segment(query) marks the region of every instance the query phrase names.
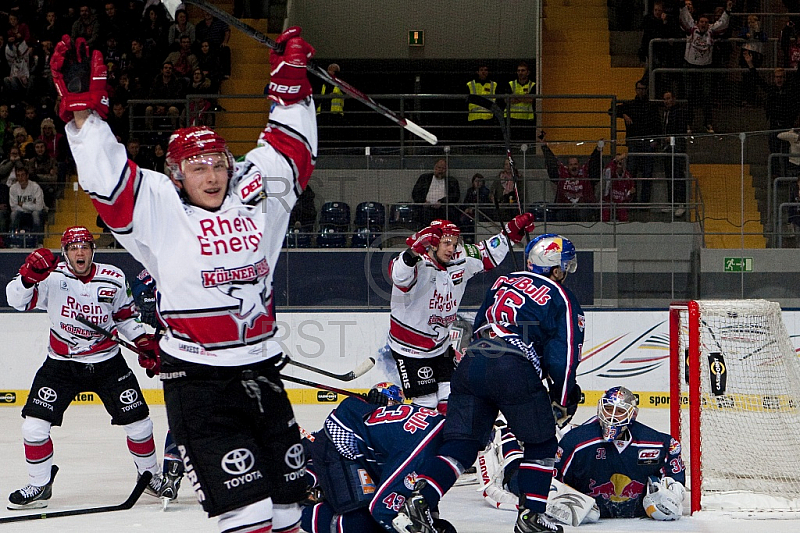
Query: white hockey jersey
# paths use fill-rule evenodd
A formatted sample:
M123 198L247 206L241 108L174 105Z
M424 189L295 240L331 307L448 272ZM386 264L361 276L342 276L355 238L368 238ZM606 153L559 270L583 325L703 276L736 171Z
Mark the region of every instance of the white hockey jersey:
M446 268L426 255L414 267L410 267L402 260L402 253L393 259L389 266L392 283L389 347L396 352L410 357L423 358L432 358L445 352L450 338L450 327L457 317L457 311L466 289L468 280L478 273L494 268L504 259L510 248L505 236L499 234L475 245L467 244L458 246L452 260Z
M67 266L62 260L53 272L43 281L29 288L25 287L19 275L15 276L6 286L8 304L20 311L36 309L46 310L51 323L48 356L60 360L72 359L82 363L96 363L110 359L119 352L118 344L82 324L74 318L80 315L109 331L119 330L127 339L134 340L147 332L144 327L137 319L138 315L124 273L116 266L98 263L92 264L92 273L83 280L77 278Z
M67 125L67 135L77 166L80 184L90 195L98 212L120 242L150 273L157 283L159 294L159 315L167 327L159 347L169 355L186 361L217 366L238 366L261 362L282 352L280 344L272 339L276 332L273 292L273 277L292 208L307 183L315 164L317 141L315 110L312 100L286 107L274 106L258 146L249 152L243 162L236 165L226 198L218 210L212 212L183 202L171 181L163 174L141 168L127 159L124 146L118 143L107 124L93 113L79 131L73 121Z

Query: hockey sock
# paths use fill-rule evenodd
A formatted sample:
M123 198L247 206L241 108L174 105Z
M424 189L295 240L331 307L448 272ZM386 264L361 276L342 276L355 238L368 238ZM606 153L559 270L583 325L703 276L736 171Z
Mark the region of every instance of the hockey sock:
M127 445L130 452L133 457L138 473L142 473L146 471L151 471L154 476L160 476L157 460L154 440L153 435L153 427L152 422L149 417L142 420L129 424L123 426L127 434Z
M49 434L51 423L40 419L27 416L22 425L22 432L30 485L40 487L46 485L50 480L51 469L53 462L53 444Z
M543 513L545 510L551 482L554 473L555 455L558 440L554 437L542 443L532 444L526 443L522 462L520 463L518 479L522 505L534 513Z
M431 509L436 509L439 501L448 490L453 486L460 475L464 472L465 468L472 465L475 461L479 451L482 447L476 441L464 440L448 440L440 447L438 455L426 464L425 475L418 476L428 482L421 492Z
M273 531L276 533L299 533L300 529L301 509L299 504L273 504Z
M233 532L240 533L271 533L273 530L272 526L273 506L271 498L267 498L219 515L218 522L220 532L225 533Z

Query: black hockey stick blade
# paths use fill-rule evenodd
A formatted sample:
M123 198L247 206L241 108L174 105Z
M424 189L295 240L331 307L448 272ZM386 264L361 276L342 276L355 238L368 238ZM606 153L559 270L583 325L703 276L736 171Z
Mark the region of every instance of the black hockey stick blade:
M349 372L344 374L337 374L302 363L296 361L290 358L288 360L288 364L322 375L345 382L351 381L361 376L373 368L375 364L375 359L371 357L369 358L357 366L356 368Z
M53 512L44 512L36 514L17 516L12 516L0 518L0 523L5 523L71 516L101 513L125 510L131 509L138 500L151 480L152 476L152 472L146 471L138 480L133 490L125 501L117 505L104 506Z
M345 94L357 100L420 138L433 145L438 144L438 138L427 130L407 119L399 116L394 112L371 98L351 85L328 74L326 70L310 61L306 67L310 73L339 88ZM236 28L257 41L274 50L281 50L281 46L271 38L206 0L186 0L182 3L194 5L207 12L231 26ZM164 0L164 4L172 18L181 2L180 0Z
M281 380L287 381L319 389L333 392L347 396L355 397L366 401L365 395L352 391L329 386L299 378L282 374L281 375Z

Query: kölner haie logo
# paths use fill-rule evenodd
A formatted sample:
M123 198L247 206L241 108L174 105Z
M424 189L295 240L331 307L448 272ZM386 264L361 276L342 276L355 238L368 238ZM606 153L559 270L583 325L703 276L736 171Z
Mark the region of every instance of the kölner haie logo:
M331 391L317 391L317 402L334 402L338 400L338 393Z
M16 403L16 393L8 391L0 391L0 403Z

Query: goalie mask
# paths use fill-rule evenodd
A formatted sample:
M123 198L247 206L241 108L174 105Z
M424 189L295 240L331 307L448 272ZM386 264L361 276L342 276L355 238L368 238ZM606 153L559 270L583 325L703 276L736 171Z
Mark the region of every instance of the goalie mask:
M184 165L188 163L197 163L214 164L216 159L209 156L216 154L222 155L227 165L229 178L233 173L235 162L233 157L227 147L226 141L213 130L204 126L194 126L176 130L170 138L166 154L166 161L173 179L184 180Z
M528 271L549 277L553 267L559 267L566 274L574 273L577 269L577 263L576 250L572 242L568 239L556 234L543 234L533 239L526 247L525 252Z
M373 386L369 392L367 398L368 402L376 405L389 406L403 403L405 399L402 389L398 386L390 382L382 382Z
M80 226L75 226L66 229L62 235L61 242L62 255L67 261L69 268L76 274L80 276L86 275L91 268L93 259L94 252L96 247L93 235L86 227ZM74 244L83 244L88 246L88 258L86 253L77 250Z
M635 420L638 413L638 401L633 393L625 387L613 387L605 392L598 402L597 415L598 420L603 431L603 439L609 442L619 437Z

